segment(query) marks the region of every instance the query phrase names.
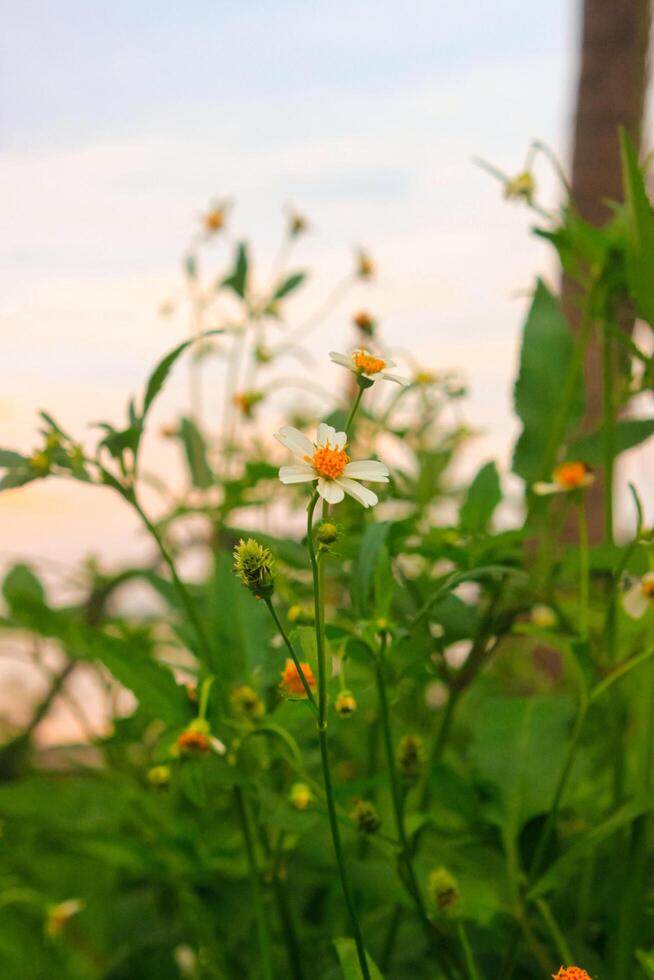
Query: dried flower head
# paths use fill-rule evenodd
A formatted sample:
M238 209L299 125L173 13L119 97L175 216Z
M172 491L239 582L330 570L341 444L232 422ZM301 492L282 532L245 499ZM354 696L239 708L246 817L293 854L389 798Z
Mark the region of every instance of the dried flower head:
M446 868L440 867L430 872L427 889L430 900L435 909L445 916L452 916L456 914L460 898L458 883Z
M426 755L423 741L419 736L408 734L401 739L396 750L396 764L401 778L407 782L414 782L423 772L426 760Z
M272 594L274 587L273 571L274 561L271 551L251 538L244 542L242 538L233 553L233 565L234 571L246 588L259 598L267 598Z
M353 714L357 708L357 703L352 693L348 690L341 690L337 696L335 702L335 709L338 715L342 717L347 717Z
M254 721L259 720L265 715L265 708L263 702L254 689L246 685L242 685L232 689L230 693L230 703L235 714L249 719Z
M355 802L350 815L352 819L357 825L359 832L366 834L373 834L379 829L381 822L378 812L375 806L369 801L359 799Z
M293 660L287 659L285 665L280 686L284 693L297 697L308 697L305 688L297 668ZM310 665L306 662L301 662L300 665L303 674L312 693L316 691L316 682Z

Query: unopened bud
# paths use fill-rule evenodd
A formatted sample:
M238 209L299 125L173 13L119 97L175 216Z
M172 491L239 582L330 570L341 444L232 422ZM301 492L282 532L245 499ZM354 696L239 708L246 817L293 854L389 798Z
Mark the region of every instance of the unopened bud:
M357 703L352 693L348 690L342 690L339 693L335 701L335 711L342 717L348 717L356 711L357 707Z
M301 811L307 810L313 800L313 794L309 786L303 783L293 783L289 796L289 800L291 804L296 810Z
M399 773L402 779L407 782L415 782L423 772L426 760L424 744L419 736L408 734L400 740L396 753L396 762Z
M357 825L360 832L366 834L373 834L379 829L381 822L379 815L376 808L370 801L362 800L357 800L351 812L351 817Z
M427 890L432 905L442 914L449 917L455 915L460 899L460 895L457 881L443 866L432 871L429 876Z
M260 598L266 598L270 596L274 589L273 569L274 561L271 551L251 538L246 541L242 539L234 550L233 555L234 562L233 566L235 574L239 577L244 586L256 596Z

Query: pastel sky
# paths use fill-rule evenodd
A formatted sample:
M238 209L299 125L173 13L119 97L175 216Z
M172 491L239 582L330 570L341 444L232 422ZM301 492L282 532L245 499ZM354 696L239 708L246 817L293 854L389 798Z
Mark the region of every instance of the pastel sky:
M513 173L521 167L530 138L541 137L566 159L576 61L577 4L564 0L525 4L524 0L436 2L212 0L92 3L87 0L31 1L5 6L0 54L4 95L0 117L2 207L0 317L0 445L30 447L38 408L46 407L82 436L84 420L121 419L127 396L138 390L153 361L186 332L183 319L161 320L158 304L178 288L181 256L202 211L213 196L234 198L233 231L250 239L262 270L270 264L281 231L283 207L291 201L310 217L314 229L297 261L316 270L306 297L290 308L292 319L309 311L351 264L352 246L365 242L380 265L378 283L352 294L313 344L317 357L348 338L352 310L367 305L380 317L389 344L408 348L426 367L463 367L472 389L469 417L486 431L474 453L506 461L515 431L509 393L527 292L537 271L549 277L553 268L546 248L529 235L530 216L502 201L499 185L470 162L477 153ZM123 507L107 493L48 482L0 498L3 555L34 555L68 563L100 551L114 560L137 553L143 545ZM179 370L157 416L159 422L184 404L187 382ZM154 467L175 468L170 449L155 447L148 458ZM556 202L556 186L545 168L540 175L545 200ZM218 268L227 257L218 247L212 255Z

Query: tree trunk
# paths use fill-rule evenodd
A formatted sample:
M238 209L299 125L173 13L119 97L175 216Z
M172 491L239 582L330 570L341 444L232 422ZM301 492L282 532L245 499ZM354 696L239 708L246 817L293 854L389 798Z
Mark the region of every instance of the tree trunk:
M572 172L572 195L581 216L594 225L603 225L611 214L607 200L623 200L618 129L623 125L639 150L647 84L647 62L651 15L650 0L583 0L580 67L575 114ZM602 378L600 345L593 339L585 364L587 396L586 428L591 431L600 425L602 408ZM588 496L588 517L591 542L596 543L603 538L602 480L598 479ZM578 326L579 317L574 288L569 282L563 281L563 305L574 326Z

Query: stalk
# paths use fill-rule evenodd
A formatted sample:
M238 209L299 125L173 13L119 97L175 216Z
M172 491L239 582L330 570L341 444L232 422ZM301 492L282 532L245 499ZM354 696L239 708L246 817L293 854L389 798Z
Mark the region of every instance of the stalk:
M296 653L279 617L270 597L264 597L264 601L270 612L280 634L292 658L305 691L308 701L315 713L317 711L317 707L315 699L301 666Z
M469 980L481 980L481 976L478 969L472 948L470 944L466 929L463 921L459 920L457 924L457 933L463 952L465 965Z
M584 502L582 498L577 505L579 534L580 594L579 631L582 641L587 642L589 633L589 587L590 583L589 566L589 543L587 519Z
M244 795L242 789L236 785L234 792L241 827L246 847L252 890L252 895L255 912L262 971L264 980L273 980L274 975L272 968L269 929L267 923L259 873L257 864L249 815Z
M327 657L325 647L324 624L324 563L317 558L313 537L313 517L319 494L315 491L308 506L307 541L313 578L316 639L318 666L318 720L317 724L326 800L332 840L344 899L349 914L363 980L371 980L363 938L348 878L342 847L333 791L328 749L327 729L328 725L327 710Z

